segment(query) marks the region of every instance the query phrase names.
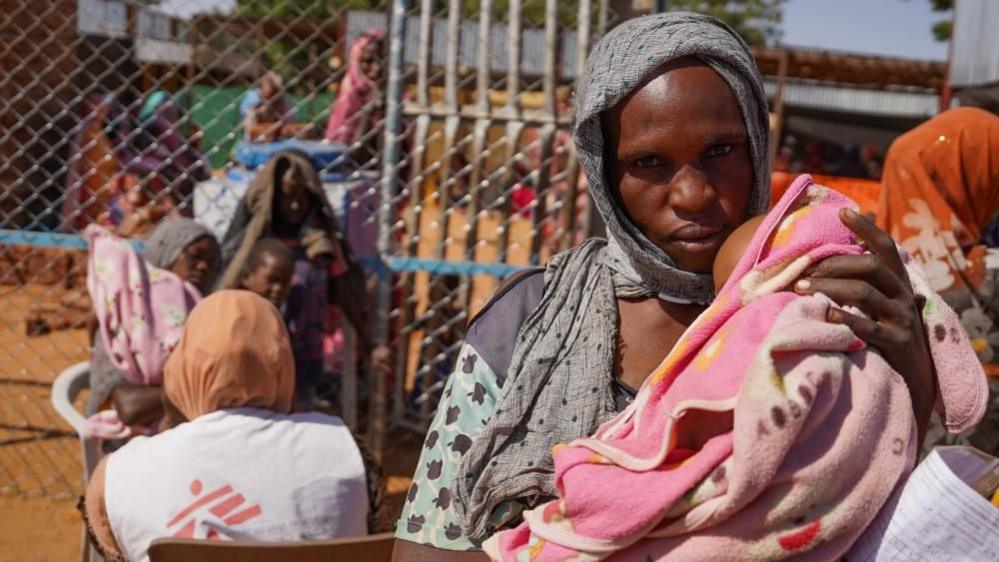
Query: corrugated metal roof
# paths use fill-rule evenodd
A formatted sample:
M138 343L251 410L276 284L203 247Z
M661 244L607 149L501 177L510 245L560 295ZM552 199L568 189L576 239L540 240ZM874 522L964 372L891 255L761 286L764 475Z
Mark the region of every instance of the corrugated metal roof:
M953 86L959 87L974 86L999 82L999 0L961 0L956 3L954 22L954 33L950 74L950 81Z
M525 76L539 76L543 75L544 55L544 28L524 28L522 36L521 74ZM373 28L383 30L387 28L384 12L360 11L350 11L347 19L346 46L366 31ZM466 20L461 23L458 66L474 70L477 65L478 37L478 21ZM490 65L493 72L502 73L507 71L508 50L506 46L507 24L497 21L490 30ZM575 80L576 36L575 30L563 30L561 34L560 51L561 79ZM447 35L447 18L434 18L431 29L432 44L431 65L443 66L445 62ZM409 16L407 20L404 57L407 63L413 64L417 62L419 43L419 16Z
M151 38L163 41L168 41L172 39L172 18L169 16L156 10L147 8L142 8L138 11L136 32L138 36Z
M122 36L127 34L127 10L124 2L118 1L96 0L78 0L77 11L77 22L78 28L82 33L89 34L113 36Z
M83 34L119 37L129 34L128 21L128 3L120 0L78 0L77 9L77 27ZM161 41L183 41L187 26L180 26L180 36L175 37L173 31L173 17L157 8L135 5L137 17L134 31L137 37L143 37Z
M788 80L785 84L783 98L784 104L812 108L846 112L887 116L930 117L936 114L939 108L939 96L932 93L886 90L863 89ZM776 78L765 77L765 86L768 96L774 96L777 88Z
M192 56L192 50L190 45L171 41L165 41L148 37L136 37L134 45L136 57L140 62L179 64L188 64Z
M817 80L822 82L849 85L860 88L885 89L914 88L941 89L947 73L947 62L903 58L786 45L782 49L752 47L757 64L765 75L777 75L782 59L786 58L787 77L802 80Z

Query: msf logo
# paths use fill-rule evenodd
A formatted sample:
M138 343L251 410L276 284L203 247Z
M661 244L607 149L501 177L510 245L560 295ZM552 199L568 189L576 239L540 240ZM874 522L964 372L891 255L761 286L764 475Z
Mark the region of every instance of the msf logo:
M190 483L190 492L196 499L171 519L167 524L167 529L172 532L172 537L179 538L195 538L218 539L220 533L214 528L209 528L205 537L195 537L199 521L210 517L219 520L226 526L235 526L251 520L261 515L262 510L258 503L246 506L246 500L243 495L234 492L230 485L225 485L209 493L202 495L203 485L200 480L196 479Z

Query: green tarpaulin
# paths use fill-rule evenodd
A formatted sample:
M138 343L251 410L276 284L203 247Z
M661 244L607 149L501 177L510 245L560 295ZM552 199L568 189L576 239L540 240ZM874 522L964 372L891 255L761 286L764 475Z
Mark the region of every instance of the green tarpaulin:
M213 169L223 168L230 161L234 146L243 137L239 121L239 103L248 88L242 87L230 87L224 88L196 85L193 90L193 99L188 106L193 108L190 115L202 132L201 149L208 158ZM324 131L332 99L330 92L325 92L308 98L302 98L292 95L285 96L296 110L296 117L300 123L312 122L320 129ZM178 95L177 99L187 101L185 95Z

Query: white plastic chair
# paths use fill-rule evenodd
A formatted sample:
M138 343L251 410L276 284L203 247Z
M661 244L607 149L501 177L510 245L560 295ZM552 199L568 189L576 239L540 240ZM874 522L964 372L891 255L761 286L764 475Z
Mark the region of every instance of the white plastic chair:
M88 429L86 417L72 406L80 391L89 387L89 362L83 362L72 366L63 371L55 380L51 389L51 402L57 413L72 427L79 437L83 464L84 488L88 484L92 474L101 456L100 441L92 436ZM86 531L84 528L80 559L84 562L104 562L103 558L89 543Z

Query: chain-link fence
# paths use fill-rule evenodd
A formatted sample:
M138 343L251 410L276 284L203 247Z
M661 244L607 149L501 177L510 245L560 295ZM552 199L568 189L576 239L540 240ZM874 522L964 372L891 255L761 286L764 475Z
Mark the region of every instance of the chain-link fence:
M76 439L49 406L49 386L61 370L90 356L90 303L85 288L87 247L79 232L94 222L138 240L166 215L194 216L221 239L258 166L278 149L293 147L312 156L340 225L367 270L373 305L368 315L374 337L395 349L396 370L388 381L368 377L352 330L328 324L325 400L353 426L364 429L377 450L395 427L423 431L454 361L468 321L504 277L575 243L595 227L569 136L569 92L591 42L616 21L607 0L571 2L508 0L391 2L336 0L0 0L0 300L0 346L6 358L0 371L0 489L4 494L57 497L79 492L82 474Z

